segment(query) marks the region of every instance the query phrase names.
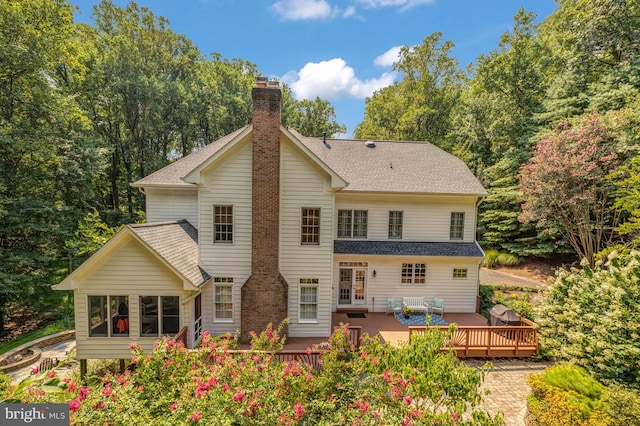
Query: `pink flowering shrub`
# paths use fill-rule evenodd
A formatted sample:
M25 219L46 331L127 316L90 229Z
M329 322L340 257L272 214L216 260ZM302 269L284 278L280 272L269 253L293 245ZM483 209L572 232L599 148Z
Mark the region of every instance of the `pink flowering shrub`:
M410 425L500 425L502 421L479 409L480 394L478 389L483 373L459 363L451 354L439 352L445 338L436 330L429 330L425 336L416 338L410 346L396 348L380 343L378 338L363 337L360 348L353 347L344 329L337 330L324 347L309 349L308 354L320 353L320 370L315 370L301 361L278 361L273 352L256 349L277 347L283 340L279 329L269 328L253 338L261 341L248 351L236 351L236 340L231 335L215 339L205 334L198 349L188 350L169 340L160 340L152 354L143 354L138 345L133 346L135 368L121 375L105 376L101 383L89 389L76 387L65 396L70 405L72 424L151 424L160 425L193 424L284 425L344 424L349 425L405 424Z

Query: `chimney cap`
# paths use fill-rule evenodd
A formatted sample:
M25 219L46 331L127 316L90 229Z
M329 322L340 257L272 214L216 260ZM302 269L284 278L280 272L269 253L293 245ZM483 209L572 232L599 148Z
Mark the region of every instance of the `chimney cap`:
M269 78L262 76L256 76L256 87L261 88L279 88L279 80L276 78Z

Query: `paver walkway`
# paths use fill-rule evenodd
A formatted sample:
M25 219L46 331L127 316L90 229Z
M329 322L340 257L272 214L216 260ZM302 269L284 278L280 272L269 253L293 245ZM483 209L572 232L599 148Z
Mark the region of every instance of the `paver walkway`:
M492 361L494 367L486 376L481 389L490 391L489 395L485 397L484 406L487 411L493 415L502 411L506 426L517 426L524 425L523 421L526 410L526 399L531 391L526 379L530 374L539 373L552 364L548 362L534 362L530 360L496 360ZM485 362L478 360L467 360L467 364L478 368Z
M41 348L41 357L33 363L16 370L7 373L14 381L19 382L30 375L33 369L39 366L40 362L46 358L52 358L61 361L65 359L71 350L75 348L76 343L75 339L72 339ZM58 368L59 373L63 368Z
M481 285L482 284L509 285L527 287L538 288L542 286L544 282L512 274L481 267L479 277Z

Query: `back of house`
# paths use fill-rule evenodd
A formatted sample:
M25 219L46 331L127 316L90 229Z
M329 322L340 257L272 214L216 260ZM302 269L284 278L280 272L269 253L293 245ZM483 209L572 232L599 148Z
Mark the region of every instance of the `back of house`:
M476 241L476 208L486 191L461 160L426 142L364 141L305 137L280 124L281 91L277 83L259 77L253 92L253 123L134 183L146 196L147 224L128 225L55 288L74 291L78 358L128 358L128 344L133 339L149 351L159 335L174 335L187 326L187 343L192 348L205 330L213 334L240 331L244 340L252 330L258 331L289 317L288 337L327 337L332 333L331 313L342 310L386 311L388 299L414 296L445 299L448 312L476 312L479 268L484 255Z

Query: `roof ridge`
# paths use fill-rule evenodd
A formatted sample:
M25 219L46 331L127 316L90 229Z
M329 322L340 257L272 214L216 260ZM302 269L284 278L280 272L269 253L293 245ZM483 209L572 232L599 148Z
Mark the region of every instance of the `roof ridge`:
M185 219L179 219L181 220L173 221L154 222L148 223L141 223L127 224L127 226L134 228L142 228L157 227L185 223L189 223L190 226L191 224Z

